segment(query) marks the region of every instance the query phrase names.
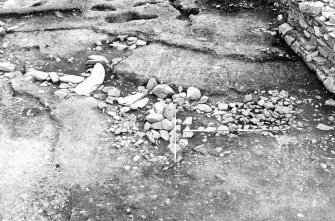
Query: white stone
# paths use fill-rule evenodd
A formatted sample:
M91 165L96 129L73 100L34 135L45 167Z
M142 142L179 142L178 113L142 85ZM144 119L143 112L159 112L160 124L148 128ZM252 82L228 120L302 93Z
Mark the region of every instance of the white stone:
M228 110L229 107L228 104L223 103L219 103L218 106L218 110L223 111L224 110Z
M228 127L224 125L221 125L217 128L218 134L223 135L229 134L229 128Z
M321 1L317 1L315 2L303 2L299 3L299 8L302 13L307 13L311 15L315 16L321 13L322 11L323 6L324 8L324 3L320 2Z
M182 124L183 125L191 125L193 120L193 118L191 117L187 117Z
M198 107L199 110L203 112L208 113L212 111L212 109L209 105L203 104L199 104Z
M190 131L189 132L190 128L188 126L184 129L183 134L183 138L192 138L194 136L194 132Z
M170 121L167 119L165 119L161 122L162 124L163 129L169 131L173 129L174 128L174 124Z
M152 91L152 93L156 95L158 97L163 99L169 96L174 94L174 93L173 89L169 86L165 84L160 84L156 86Z
M121 92L118 88L112 87L111 87L107 89L107 92L108 96L116 97L120 97L121 93Z
M169 132L165 130L160 130L159 133L160 131L160 135L163 140L168 141L169 141L170 137Z
M147 83L146 88L150 91L156 87L157 86L157 82L155 78L150 78L148 82Z
M42 81L47 80L49 76L49 74L45 72L39 71L33 69L26 73L26 75L28 75L32 77L37 80Z
M163 114L166 119L171 120L175 117L176 111L176 107L174 103L169 103L171 104L168 104L164 111L164 114Z
M133 95L130 95L124 98L124 104L122 105L129 106L130 106L136 102L144 98L145 96L145 94L141 93L137 93Z
M163 114L165 109L167 106L164 102L157 102L153 105L153 109L156 113L160 114Z
M80 95L84 95L89 96L89 94L95 90L104 82L105 74L105 70L102 64L98 63L97 62L91 72L91 75L87 78L74 89L74 93L75 92Z
M93 64L91 65L98 63L104 64L108 64L109 62L107 58L103 56L99 55L90 55L88 58L87 64Z
M179 145L181 148L185 148L188 144L188 140L186 139L180 139L179 141Z
M111 44L112 45L109 45L115 49L122 51L127 49L129 47L127 45L117 42L115 42Z
M162 114L161 114L154 113L150 114L145 118L147 122L148 121L150 123L154 123L162 121L164 118Z
M199 89L194 87L189 87L187 91L187 100L199 100L201 96L201 93Z
M8 62L0 62L0 71L7 72L13 72L15 69L15 65Z
M318 124L317 129L325 131L334 130L334 127L323 124Z
M59 77L57 73L55 72L49 72L48 75L49 73L49 77L50 77L52 82L54 83L58 83L59 81Z
M334 106L335 108L335 100L331 99L330 99L326 101L325 104L326 105L330 106Z
M55 96L62 99L63 98L64 98L70 93L68 91L64 90L56 90L54 93Z
M149 101L149 98L146 98L142 99L136 102L129 107L132 109L144 108L148 103Z
M143 46L147 45L147 42L143 40L139 39L136 41L136 45L139 46Z
M81 76L71 75L66 75L59 77L59 80L62 82L69 83L73 83L77 84L84 81L85 79L85 78Z
M288 23L283 23L283 24L279 26L279 33L282 35L284 35L289 31L293 29Z

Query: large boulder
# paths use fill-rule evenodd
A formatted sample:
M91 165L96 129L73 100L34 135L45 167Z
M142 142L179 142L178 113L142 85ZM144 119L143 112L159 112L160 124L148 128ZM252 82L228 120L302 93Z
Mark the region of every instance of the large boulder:
M323 6L324 8L324 3L319 1L313 2L308 1L306 2L299 3L299 8L302 13L306 13L311 15L314 16L315 16L321 13L322 11Z

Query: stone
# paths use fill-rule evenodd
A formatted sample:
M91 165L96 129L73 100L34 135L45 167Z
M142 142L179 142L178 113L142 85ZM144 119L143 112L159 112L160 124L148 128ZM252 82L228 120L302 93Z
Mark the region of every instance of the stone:
M194 132L190 131L189 132L190 128L188 126L183 130L183 134L182 137L185 138L192 138L194 136Z
M135 50L137 47L135 44L132 45L127 48L131 51Z
M151 128L156 130L160 130L164 129L162 123L163 122L158 122L151 124Z
M282 35L284 35L289 31L293 29L288 23L283 23L283 24L279 26L279 33Z
M170 121L168 119L164 119L161 123L164 130L170 131L171 130L174 128L174 124Z
M169 132L165 130L160 130L159 133L160 131L160 135L163 140L168 141L169 141L170 137Z
M130 106L136 102L144 98L145 96L145 94L141 93L137 93L133 95L130 95L124 98L124 102L123 103L119 103L126 106Z
M81 76L71 75L66 75L59 77L59 80L62 82L68 83L72 83L77 84L84 81L85 79L85 78Z
M223 111L224 110L228 110L229 107L228 104L223 103L219 103L218 106L218 110Z
M162 114L152 113L153 114L149 114L148 117L147 115L145 119L150 123L154 123L159 122L163 120L164 120L164 118Z
M159 132L155 130L151 130L150 132L151 132L153 138L157 140L161 137Z
M120 113L126 113L130 111L132 109L128 107L123 107L121 108L120 109Z
M149 141L154 144L156 144L156 142L153 136L151 131L150 131L146 133L146 136Z
M201 96L201 94L200 90L194 87L189 87L187 90L187 100L199 100Z
M181 146L180 148L179 144L170 143L167 147L170 151L170 152L174 154L176 152L177 153L181 150Z
M289 35L287 35L284 37L285 43L289 46L293 45L292 44L295 40L295 38Z
M191 125L193 120L193 118L191 117L187 117L182 124L183 125Z
M118 50L123 51L127 49L129 47L127 45L117 42L113 42L115 43L110 44L111 47Z
M218 134L222 135L226 135L229 134L229 127L228 127L224 125L221 125L217 128Z
M209 99L208 96L202 96L198 102L199 103L207 103Z
M335 93L335 81L334 77L330 76L325 80L324 79L323 83L326 89L331 92L334 93Z
M329 126L324 124L318 124L317 127L317 129L325 131L334 130L334 127L333 126Z
M119 97L121 96L121 92L118 88L114 87L109 87L107 90L107 95L113 97Z
M325 103L325 105L330 106L331 106L335 107L335 100L331 99L327 100Z
M118 35L117 38L121 41L125 41L128 37L128 35Z
M45 72L39 71L33 69L26 73L26 75L30 76L37 80L42 81L47 80L49 76L49 74Z
M198 107L199 110L203 112L208 113L212 111L212 109L209 105L205 104L199 104Z
M202 144L200 145L195 147L192 149L196 152L198 152L204 155L208 154L207 153L207 151L204 144Z
M136 162L141 158L139 155L137 155L133 157L133 161Z
M163 115L166 119L171 120L175 117L176 111L176 109L175 104L171 103L167 105L164 111Z
M0 71L7 72L13 72L15 69L15 65L8 62L0 62Z
M88 62L87 60L86 64L95 65L96 63L107 64L109 63L108 59L106 57L99 55L90 55L88 58Z
M152 91L152 93L156 95L158 97L164 99L169 96L173 95L174 94L174 90L171 87L166 84L160 84L156 86Z
M60 81L59 78L58 74L55 72L49 72L48 74L51 79L52 82L54 83L58 83Z
M4 27L0 27L0 36L5 36L6 34L6 29Z
M139 39L136 41L136 45L139 46L143 46L147 45L147 42L143 40Z
M153 109L156 113L160 114L163 114L165 109L167 106L164 102L157 102L153 105Z
M148 122L147 121L144 125L144 130L146 131L150 129L151 128L151 124Z
M178 144L180 144L178 145L182 148L185 148L188 144L188 140L186 139L180 139Z
M80 95L90 96L88 95L95 90L104 82L105 74L105 70L102 64L98 63L94 65L94 67L91 72L91 75L88 77L74 89L74 92Z
M65 98L69 93L68 91L64 90L57 90L54 92L54 96L55 96L61 99Z
M245 103L249 102L253 100L253 98L252 94L247 94L249 95L245 95L243 101Z
M142 99L136 102L129 107L132 109L144 108L148 103L149 101L149 98L146 98Z
M277 112L281 114L286 114L291 113L292 109L291 111L291 108L284 106L277 106L275 110Z
M150 78L148 82L147 83L146 88L150 91L154 89L157 85L157 82L155 78Z
M321 13L322 11L323 6L324 8L324 3L320 2L321 1L318 1L314 2L303 2L299 3L299 9L302 13L306 13L311 15L314 16L315 16Z

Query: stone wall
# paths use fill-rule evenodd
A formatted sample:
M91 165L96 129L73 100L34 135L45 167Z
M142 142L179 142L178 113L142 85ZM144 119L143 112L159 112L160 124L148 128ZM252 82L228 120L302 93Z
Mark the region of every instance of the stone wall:
M279 31L285 41L291 48L291 49L303 59L311 70L315 71L318 78L330 92L335 93L335 7L334 3L328 0L320 1L305 1L291 0L288 2L287 21L279 26Z

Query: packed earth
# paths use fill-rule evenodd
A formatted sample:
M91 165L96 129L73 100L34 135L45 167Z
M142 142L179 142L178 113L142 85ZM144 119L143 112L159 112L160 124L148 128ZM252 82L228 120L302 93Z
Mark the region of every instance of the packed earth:
M291 221L295 220L330 221L335 218L335 97L300 58L286 45L279 27L287 26L287 2L239 0L224 1L162 0L40 0L0 0L0 221L44 221L175 220L216 220Z

